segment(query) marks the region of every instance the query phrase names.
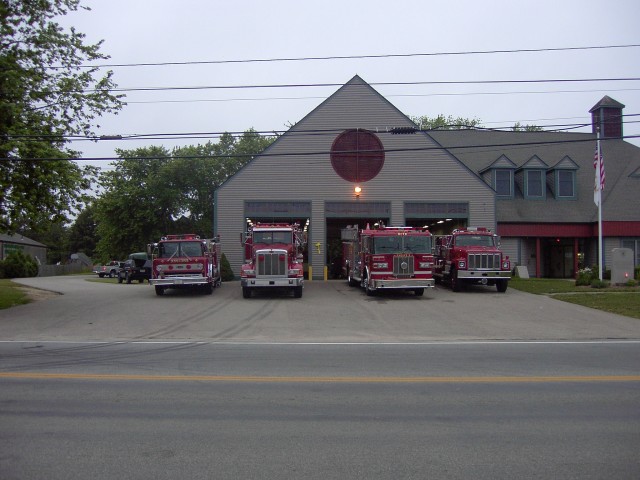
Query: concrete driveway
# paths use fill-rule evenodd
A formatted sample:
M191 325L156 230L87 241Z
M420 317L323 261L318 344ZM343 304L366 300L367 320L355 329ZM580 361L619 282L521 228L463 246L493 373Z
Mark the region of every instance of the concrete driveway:
M404 342L506 340L567 340L640 339L640 320L607 313L511 289L502 295L488 286L457 293L441 286L426 291L423 297L402 293L390 293L368 298L360 289L349 287L345 281L307 282L302 299L295 299L286 294L261 295L243 300L239 282L226 282L211 295L170 290L164 297L157 297L149 284L117 284L93 282L94 276L67 276L23 279L18 280L21 284L61 293L51 298L0 311L0 340L133 341L168 340L220 342Z

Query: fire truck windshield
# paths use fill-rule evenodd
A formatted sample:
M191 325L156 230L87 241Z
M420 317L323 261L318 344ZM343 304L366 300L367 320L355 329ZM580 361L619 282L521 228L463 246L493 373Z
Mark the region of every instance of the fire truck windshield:
M375 237L373 240L373 253L377 254L419 253L431 253L431 237L427 236L414 236L404 235L402 236L395 236Z
M494 240L493 236L489 235L457 235L455 242L456 246L473 246L494 247Z
M164 242L159 245L159 257L162 258L185 257L197 257L202 256L203 252L201 242L190 242L186 241L184 242Z
M254 231L253 236L253 244L292 244L292 231Z

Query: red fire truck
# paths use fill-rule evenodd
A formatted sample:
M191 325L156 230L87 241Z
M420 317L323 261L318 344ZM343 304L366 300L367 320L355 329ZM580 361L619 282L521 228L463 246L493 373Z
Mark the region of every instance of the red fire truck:
M357 226L342 229L344 269L350 286L359 285L365 289L367 295L373 295L377 290L392 289L412 290L417 296L423 295L425 288L433 288L435 282L433 276L434 259L432 253L432 235L427 229L411 227L387 227L383 226L359 230Z
M506 292L511 273L511 267L508 255L504 256L499 248L499 238L486 228L479 227L477 228L469 227L465 229L454 229L451 235L436 236L435 252L436 262L434 275L436 280L448 283L455 292L459 291L464 284L475 284L495 285L499 292Z
M163 295L166 288L199 288L208 294L212 294L213 288L221 285L221 273L220 266L221 252L219 237L212 239L202 239L196 234L183 234L181 235L169 235L162 237L158 243L147 245L148 253L152 255L152 270L150 284L155 286L156 295Z
M296 298L302 298L304 280L303 257L303 250L306 243L305 233L301 231L298 224L274 223L258 223L249 227L248 231L243 234L241 240L244 247L244 256L245 262L241 268L241 285L244 298L250 298L254 290L273 288L286 288L291 290Z

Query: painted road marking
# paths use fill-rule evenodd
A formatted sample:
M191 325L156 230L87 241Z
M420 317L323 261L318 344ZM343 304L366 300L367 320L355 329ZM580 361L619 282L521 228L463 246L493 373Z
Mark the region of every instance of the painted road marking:
M366 376L358 377L348 376L344 377L322 376L233 376L195 375L182 376L174 375L137 375L115 374L95 374L19 372L0 372L0 378L11 379L64 380L112 380L135 381L195 382L266 383L357 383L361 384L388 383L432 384L441 383L563 383L584 382L588 383L609 382L640 382L640 375L600 376L481 376L433 377L397 377L393 376L373 377Z

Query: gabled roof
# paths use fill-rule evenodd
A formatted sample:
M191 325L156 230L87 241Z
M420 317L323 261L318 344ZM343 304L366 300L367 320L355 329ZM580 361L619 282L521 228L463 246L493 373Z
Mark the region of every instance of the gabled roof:
M589 114L596 110L603 107L608 108L617 108L622 109L626 106L608 96L605 95L600 101L589 110Z
M46 245L31 239L22 235L12 234L14 235L4 234L0 234L0 242L17 244L22 245L40 247L47 248Z
M358 75L354 75L350 80L343 85L295 124L262 152L256 156L241 169L222 183L217 190L226 189L231 182L261 156L268 155L279 150L279 146L288 140L291 134L304 130L306 122L334 102L343 102L347 100L351 100L355 97L365 99L376 98L388 106L389 117L393 119L392 124L379 126L388 132L398 128L406 128L413 132L418 127L411 119ZM478 175L477 170L470 170L468 166L454 155L443 149L449 159L473 178L482 188L486 187L488 191L492 190ZM343 123L351 117L357 118L362 116L362 112L357 109L352 110L346 109L338 119L338 123ZM438 142L432 137L420 131L424 140L431 145ZM334 129L346 128L337 126L333 124L327 125L327 129ZM367 101L361 103L367 105Z
M567 155L559 161L554 165L550 167L550 170L556 170L560 169L567 170L575 170L579 168L579 166Z
M588 223L597 222L597 208L593 201L593 188L595 177L593 162L596 140L595 134L577 133L488 131L465 130L429 131L431 136L474 171L480 173L489 169L496 161L504 156L521 169L534 156L555 169L564 168L574 168L576 177L576 200L557 199L550 193L543 200L533 201L526 199L520 194L512 199L501 199L496 202L498 222L515 223L529 222L536 223ZM640 171L640 148L621 139L610 139L600 142L605 162L606 182L603 194L603 221L640 221L640 176L636 176Z
M488 170L497 169L514 169L517 167L515 163L510 160L507 156L503 154L494 162L478 172L481 174Z
M534 155L518 169L520 170L525 169L534 169L538 170L543 169L547 169L548 167L549 166L536 155Z

